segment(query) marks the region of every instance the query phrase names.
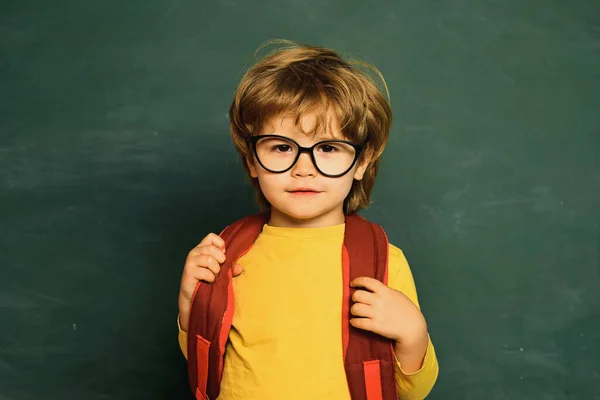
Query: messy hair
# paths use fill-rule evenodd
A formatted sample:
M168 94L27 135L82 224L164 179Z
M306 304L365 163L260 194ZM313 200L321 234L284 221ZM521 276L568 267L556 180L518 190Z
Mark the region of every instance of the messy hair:
M276 49L268 53L244 74L235 93L230 109L230 131L235 145L242 157L243 162L249 177L250 173L247 161L253 159L252 150L248 143L248 138L260 134L265 124L270 118L282 115L294 116L296 126L305 115L315 113L318 122L311 133L326 132L329 125L328 115L335 116L345 139L364 146L357 163L369 162L362 180L354 180L350 191L344 202L344 214L352 214L368 205L383 151L387 142L392 120L388 88L378 69L367 63L356 61L347 61L330 49L281 40L268 42L259 48L258 53L267 45L279 45ZM269 209L270 205L261 191L258 181L255 177L252 183L256 191L257 202L262 208ZM368 72L374 72L384 88L379 87Z

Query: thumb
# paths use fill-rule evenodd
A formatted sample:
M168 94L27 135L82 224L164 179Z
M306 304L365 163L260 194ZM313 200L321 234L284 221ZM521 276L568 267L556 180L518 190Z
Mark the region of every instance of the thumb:
M236 263L233 267L232 272L234 277L239 276L242 272L243 269L241 265Z

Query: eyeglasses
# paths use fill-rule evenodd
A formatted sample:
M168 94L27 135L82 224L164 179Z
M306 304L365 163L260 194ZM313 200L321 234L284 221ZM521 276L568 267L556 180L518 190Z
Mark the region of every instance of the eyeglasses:
M319 142L310 147L300 146L295 140L279 135L259 135L248 138L259 164L266 170L272 173L282 173L291 169L299 158L300 154L305 152L310 154L313 163L318 171L326 177L341 177L350 171L356 163L363 146L344 140L328 140Z

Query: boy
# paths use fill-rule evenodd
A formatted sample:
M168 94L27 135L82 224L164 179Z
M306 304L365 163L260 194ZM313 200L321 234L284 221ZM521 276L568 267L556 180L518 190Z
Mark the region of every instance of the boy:
M246 72L236 92L230 110L230 128L233 139L255 188L259 204L269 212L269 220L251 248L233 267L234 315L227 343L219 400L243 399L350 399L344 368L340 328L342 321L342 259L340 250L344 239L345 218L368 205L372 188L391 125L391 110L385 97L369 77L330 49L294 44L272 52ZM438 364L424 318L419 309L416 291L410 269L401 250L390 244L388 258L388 285L367 276L356 279L349 284L357 289L352 298L350 325L357 329L373 332L391 340L396 359L395 375L399 399L422 399L429 393L437 378ZM193 293L198 281L213 283L226 256L223 239L211 232L189 253L184 267L179 296L180 347L187 358L187 332Z

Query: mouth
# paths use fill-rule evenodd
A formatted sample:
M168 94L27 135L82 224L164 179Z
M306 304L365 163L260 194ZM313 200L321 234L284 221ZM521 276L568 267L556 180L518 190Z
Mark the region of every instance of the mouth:
M299 188L295 189L286 191L294 195L303 196L307 196L319 194L320 192L314 189L308 188Z

